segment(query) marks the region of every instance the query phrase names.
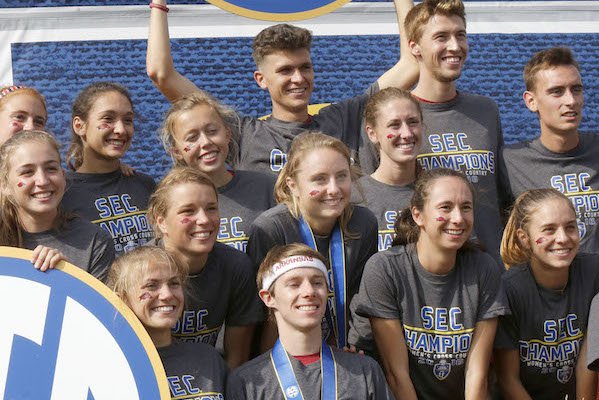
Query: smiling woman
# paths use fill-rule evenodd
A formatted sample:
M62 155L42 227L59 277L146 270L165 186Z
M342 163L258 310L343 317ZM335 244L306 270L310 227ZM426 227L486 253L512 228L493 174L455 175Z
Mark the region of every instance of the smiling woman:
M47 114L45 99L38 91L32 88L23 86L14 85L10 86L0 87L0 144L4 143L8 139L17 132L23 130L44 129L48 117Z
M64 259L85 270L101 280L105 280L110 265L114 258L114 251L109 236L99 228L81 219L64 214L60 207L66 184L57 142L50 134L40 131L21 131L5 142L0 149L0 169L5 172L0 178L0 245L28 248L35 251L33 256L36 267L44 270L55 265L59 260Z
M279 205L267 211L257 218L251 228L248 246L248 253L256 265L260 264L272 246L294 243L304 243L317 250L331 263L331 300L335 310L329 310L323 321L323 338L341 348L346 345L349 320L349 304L358 287L365 261L376 251L376 219L367 208L352 205L350 201L352 183L357 176L351 162L348 148L339 140L317 132L300 134L292 143L287 163L279 175L275 188L275 195ZM271 348L276 338L275 326L269 325L265 330L262 340L263 350Z
M148 199L155 186L154 179L140 172L129 176L122 172L121 160L131 145L134 133L134 113L132 100L126 88L118 84L110 82L96 82L83 89L74 101L72 108L72 135L67 157L67 161L71 170L68 174L67 194L63 200L62 205L65 210L76 213L83 218L100 226L112 236L115 250L119 255L152 240L153 232L147 221L146 214Z
M224 337L224 352L228 364L232 369L248 359L254 325L264 318L256 293L253 267L247 255L226 245L216 242L219 225L219 205L215 186L208 176L194 168L186 167L176 167L168 173L158 185L150 200L148 215L157 237L151 244L164 248L168 253L180 260L190 273L187 283L189 290L186 306L180 321L173 329L173 335L182 341L199 342L215 345L220 330L226 322Z
M395 225L396 239L392 248L375 254L366 265L359 292L352 305L352 312L369 319L376 346L370 337L370 330L360 326L352 327L352 337L357 337L358 343L367 343L366 349L374 352L378 351L395 397L403 399L457 399L486 397L487 374L498 316L507 312L504 296L497 283L500 278L498 269L493 259L475 247L469 240L474 220L474 193L472 185L462 173L446 169L422 171L416 183L410 206L401 211Z
M227 367L219 354L209 345L202 343L185 343L173 341L171 335L171 328L176 324L184 309L184 287L187 274L187 268L177 261L161 248L150 246L135 249L118 258L112 266L108 280L108 285L132 310L144 326L157 349L163 363L173 398L200 394L222 396L227 373Z
M599 290L599 271L596 265L596 257L578 252L580 243L575 212L572 203L566 196L554 189L536 189L523 192L515 202L502 239L501 254L509 270L502 276L512 314L501 318L495 344L499 383L506 398L532 398L536 399L573 398L595 398L597 387L596 374L586 368L586 340L587 322L592 299Z

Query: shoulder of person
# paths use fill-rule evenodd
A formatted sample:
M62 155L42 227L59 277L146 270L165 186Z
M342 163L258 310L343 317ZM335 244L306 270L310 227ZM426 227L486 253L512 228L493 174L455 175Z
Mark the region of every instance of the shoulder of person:
M219 261L227 261L223 263L232 267L237 268L248 266L251 268L252 264L251 260L247 254L236 249L231 246L219 242L215 242L214 246L212 251L215 257L217 257Z
M494 108L498 110L497 103L491 98L487 96L465 92L459 92L460 101L475 105L480 108L485 107L490 107Z
M230 377L234 377L242 381L249 379L254 376L265 368L272 368L272 365L270 357L271 352L268 351L246 362L240 366L231 371Z

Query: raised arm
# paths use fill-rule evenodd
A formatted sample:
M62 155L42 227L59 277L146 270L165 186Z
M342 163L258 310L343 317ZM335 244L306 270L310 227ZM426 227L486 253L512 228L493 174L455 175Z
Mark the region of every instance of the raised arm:
M497 318L484 320L476 323L473 337L469 352L466 360L465 375L465 400L480 399L487 399L488 395L487 390L487 378L494 339L497 327Z
M147 50L146 64L147 74L158 89L168 100L172 102L185 95L200 90L196 85L177 71L174 65L171 53L168 26L167 12L159 8L155 7L150 10L150 26ZM153 0L154 4L166 6L166 0Z
M399 27L400 43L400 58L396 64L379 77L377 81L380 89L388 87L396 87L405 89L409 89L417 82L419 75L419 68L415 59L412 55L409 48L404 21L407 14L414 4L412 0L394 0L395 9Z
M409 374L409 365L408 352L404 337L403 328L401 322L395 319L370 318L370 321L376 344L382 359L386 377L390 388L396 398L404 400L416 400L417 398L415 390Z

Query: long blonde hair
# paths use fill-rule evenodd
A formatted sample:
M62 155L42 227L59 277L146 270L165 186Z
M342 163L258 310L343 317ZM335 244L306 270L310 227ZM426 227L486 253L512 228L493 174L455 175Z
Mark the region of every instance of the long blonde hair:
M0 245L18 247L23 247L23 242L22 223L18 214L18 207L8 186L8 174L11 167L10 163L12 154L22 145L26 143L35 142L49 145L56 153L60 162L60 151L59 144L52 135L43 131L25 130L17 133L6 141L0 148L0 177ZM73 217L63 213L59 207L58 217L56 223L57 227L61 227L65 221Z
M342 155L347 162L350 170L351 181L354 182L359 178L359 170L353 165L348 147L338 139L332 137L319 132L307 132L299 135L294 139L288 154L287 162L280 173L275 184L274 194L277 202L286 204L291 214L294 218L299 219L301 214L298 202L291 192L287 184L287 178L296 179L301 163L311 151L318 149L331 149ZM349 201L339 219L339 224L342 231L347 238L356 238L356 235L350 232L348 226L350 220L353 212L353 206Z

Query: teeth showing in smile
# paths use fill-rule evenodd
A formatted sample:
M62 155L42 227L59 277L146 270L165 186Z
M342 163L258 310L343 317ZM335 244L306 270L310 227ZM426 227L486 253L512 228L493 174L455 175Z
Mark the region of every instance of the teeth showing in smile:
M114 139L109 139L111 140L107 140L108 144L115 146L123 146L125 142L126 141Z
M194 233L191 235L193 238L202 239L206 239L210 237L210 232L196 232L198 233Z
M570 249L552 249L554 250L550 250L550 252L559 255L565 255L569 253L570 251Z
M289 89L288 92L290 93L297 94L301 94L305 92L307 90L304 88L296 88L294 89Z
M465 231L462 229L458 230L448 229L447 230L443 230L447 233L451 235L460 235Z
M162 306L154 308L153 309L154 311L159 312L169 312L174 310L176 308L173 306Z
M311 305L313 306L298 306L298 309L304 311L312 311L317 309L319 308L315 305Z
M341 201L341 199L340 198L336 198L334 199L327 199L323 200L324 203L328 205L338 205Z
M446 57L442 59L445 61L451 63L456 63L460 62L461 58L462 57L453 56L451 57Z
M401 143L396 146L396 147L402 150L410 150L414 148L415 146L415 144L413 143Z
M212 160L216 158L218 153L215 151L213 152L206 153L200 156L199 158L203 160L208 161Z
M51 197L52 193L53 192L44 192L42 193L38 193L31 195L35 198L41 199L45 199Z

